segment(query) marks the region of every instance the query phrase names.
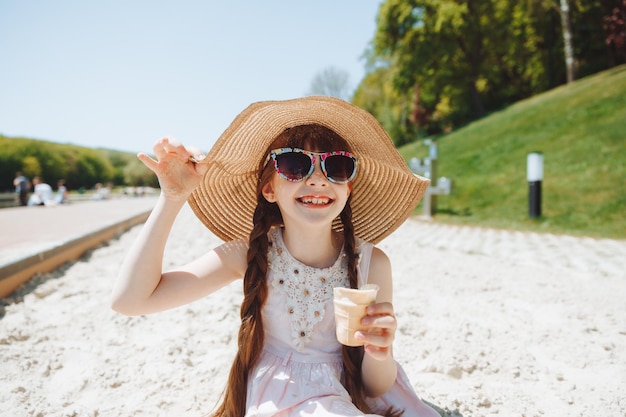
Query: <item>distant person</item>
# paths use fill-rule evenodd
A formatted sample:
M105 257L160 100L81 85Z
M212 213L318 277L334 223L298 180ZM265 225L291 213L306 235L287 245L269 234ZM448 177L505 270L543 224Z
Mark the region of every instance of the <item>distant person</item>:
M69 193L65 184L65 180L62 179L57 182L57 193L55 197L55 203L58 204L64 204L69 203Z
M52 187L48 184L44 182L40 177L33 177L33 183L34 187L33 192L28 201L28 206L38 206L54 204L54 193Z
M110 192L109 188L102 185L104 184L100 183L96 183L95 186L95 192L92 198L92 200L98 201L100 200L104 200L109 198Z
M15 192L20 205L21 206L26 206L28 202L28 193L30 189L31 184L28 178L21 173L23 172L18 171L15 178L13 182L15 188Z

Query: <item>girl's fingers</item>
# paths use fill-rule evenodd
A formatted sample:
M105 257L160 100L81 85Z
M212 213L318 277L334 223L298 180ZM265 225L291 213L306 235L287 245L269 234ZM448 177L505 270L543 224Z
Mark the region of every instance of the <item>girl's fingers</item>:
M387 357L389 353L389 348L387 347L381 348L370 344L364 346L364 350L371 356L375 359L380 360L385 360Z
M163 138L164 140L164 146L172 149L174 148L178 148L183 147L181 143L175 138L170 136L168 136Z
M196 161L197 162L201 161L205 156L202 151L199 148L191 146L186 148L187 150Z
M385 348L391 346L393 341L392 337L389 333L385 332L379 334L368 332L357 331L355 334L356 339L365 343L365 345L371 345L380 348Z
M384 303L378 303L368 306L367 311L367 315L361 320L361 324L369 328L380 328L387 329L394 332L397 325L396 319L394 315L393 306L391 303L386 302Z
M362 341L365 345L365 349L372 357L383 359L387 356L389 349L392 345L397 326L397 322L394 315L393 304L386 302L384 303L377 303L368 307L367 314L361 321L361 324L368 329L364 331L358 331L355 335L356 339Z
M360 332L356 332L355 338L363 342L365 352L377 360L385 360L388 356L391 350L392 342L393 344L392 336L388 334L384 335L377 335L370 333Z
M383 302L381 303L376 303L368 306L367 310L367 314L371 316L380 315L394 315L393 305L388 302Z
M156 142L153 148L153 150L158 159L162 159L169 156L175 156L179 159L186 161L192 156L192 153L187 150L179 141L172 137L163 137Z
M393 315L379 315L377 316L365 316L361 321L362 325L370 328L374 328L378 327L388 329L395 329L397 322Z
M153 147L153 151L154 153L157 157L159 159L163 158L167 153L167 152L165 148L169 140L169 138L165 137L156 141Z
M140 153L136 155L138 158L147 168L156 173L158 168L158 162L156 161L148 155L144 153Z
M191 156L190 152L176 139L171 137L166 137L168 138L164 138L163 146L166 152L175 154L180 155L187 159Z

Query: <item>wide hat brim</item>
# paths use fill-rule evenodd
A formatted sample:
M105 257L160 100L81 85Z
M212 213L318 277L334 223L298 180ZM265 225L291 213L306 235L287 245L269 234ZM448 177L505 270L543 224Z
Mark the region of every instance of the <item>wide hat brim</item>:
M367 112L340 99L323 96L313 96L282 101L268 101L253 103L237 116L231 124L218 139L206 157L210 166L202 182L187 200L196 215L214 234L225 241L248 238L253 226L252 219L257 202L256 191L259 166L269 146L285 129L305 124L319 124L332 130L346 140L358 159L357 175L353 181L352 198L351 202L355 235L367 241L377 243L398 228L407 218L423 196L431 180L413 174L394 146L389 136L375 118ZM337 218L332 227L337 230L343 229Z

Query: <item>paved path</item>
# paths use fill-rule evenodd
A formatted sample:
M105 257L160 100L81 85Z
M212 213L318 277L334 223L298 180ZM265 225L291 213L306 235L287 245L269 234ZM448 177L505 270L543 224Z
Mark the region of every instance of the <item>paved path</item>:
M129 228L145 220L156 202L155 197L146 197L84 202L50 207L22 207L8 208L0 210L0 293L0 297L4 296L38 272L47 272L72 259L78 258L88 250L124 232Z

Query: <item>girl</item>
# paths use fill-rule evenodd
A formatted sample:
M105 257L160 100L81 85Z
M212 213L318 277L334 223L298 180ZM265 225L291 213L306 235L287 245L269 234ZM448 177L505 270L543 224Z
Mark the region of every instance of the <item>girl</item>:
M393 310L391 269L388 257L373 245L396 229L417 205L429 182L411 173L381 126L370 114L343 101L328 97L307 97L302 99L255 103L242 112L224 132L206 157L166 137L154 146L155 160L142 153L137 157L158 176L161 188L160 198L122 266L111 304L117 312L130 315L151 313L178 306L208 295L242 276L244 289L238 347L223 400L215 416L337 416L396 415L430 417L439 415L418 398L403 371L393 358L392 345L397 325ZM187 265L164 273L161 268L165 243L176 215L186 201L204 224L226 243ZM334 286L358 288L367 283L379 285L376 303L369 306L361 324L368 330L354 333L362 347L341 346L335 336L332 296Z

